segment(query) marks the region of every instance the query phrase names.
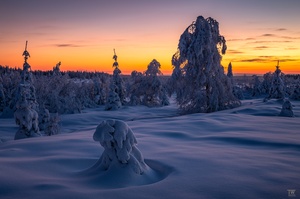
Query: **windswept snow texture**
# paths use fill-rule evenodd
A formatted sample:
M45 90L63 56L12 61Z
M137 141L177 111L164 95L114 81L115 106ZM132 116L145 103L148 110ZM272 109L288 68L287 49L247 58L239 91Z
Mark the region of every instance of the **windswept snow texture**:
M294 199L300 197L300 101L292 101L294 117L279 117L282 104L276 100L270 100L264 103L262 99L242 100L242 107L206 114L201 113L181 116L177 115L177 108L173 102L170 106L155 108L148 108L143 106L129 107L124 106L120 109L112 112L108 111L103 111L103 107L96 109L85 110L82 114L62 115L61 134L57 135L17 140L13 140L14 134L17 128L12 119L0 119L0 134L1 138L0 147L0 198L29 198L34 199L47 198L131 198L235 198L291 198L287 190L296 190ZM138 142L138 147L144 158L146 164L154 170L156 174L150 173L149 178L156 177L160 179L151 183L135 183L146 179L139 179L131 173L111 173L102 177L91 175L87 172L98 160L104 150L99 144L93 140L93 135L99 122L108 119L124 120L133 131ZM119 186L114 182L121 182L124 176L127 180L124 186Z

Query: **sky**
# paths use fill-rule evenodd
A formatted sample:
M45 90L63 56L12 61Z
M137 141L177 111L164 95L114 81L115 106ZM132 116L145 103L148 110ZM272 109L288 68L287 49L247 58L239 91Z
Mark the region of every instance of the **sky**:
M177 51L177 47L180 36L183 32L198 16L211 17L219 21L220 34L224 36L227 41L227 51L222 60L222 64L226 70L228 63L232 63L234 74L263 74L274 70L279 59L281 71L287 74L295 73L300 74L300 0L294 0L159 0L32 0L1 0L0 9L0 65L21 68L25 59L21 57L28 39L28 50L31 56L28 61L33 70L51 70L61 60L61 70L104 71L112 74L113 54L113 49L116 49L119 65L123 74L129 74L134 70L142 72L146 70L149 63L154 59L160 62L162 73L171 74L173 69L171 63L172 55Z

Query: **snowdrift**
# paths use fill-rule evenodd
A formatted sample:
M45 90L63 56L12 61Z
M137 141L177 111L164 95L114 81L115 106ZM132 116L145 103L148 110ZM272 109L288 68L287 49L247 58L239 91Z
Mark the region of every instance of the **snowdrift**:
M124 107L114 112L100 111L104 109L90 109L81 114L62 115L62 127L63 134L47 137L41 137L18 140L12 140L17 128L12 119L1 119L0 134L2 142L0 146L0 198L135 198L288 198L288 190L296 190L295 195L300 188L300 135L299 131L300 117L300 103L296 101L291 101L295 117L279 117L282 106L275 100L271 100L265 103L261 99L244 101L240 108L207 114L178 115L174 104L168 107L148 108L143 106L131 107ZM110 119L125 121L132 130L138 142L137 147L143 155L145 162L150 169L145 172L145 176L137 175L130 167L119 169L120 165L116 165L105 172L100 172L95 166L104 150L98 143L93 140L93 134L101 121Z

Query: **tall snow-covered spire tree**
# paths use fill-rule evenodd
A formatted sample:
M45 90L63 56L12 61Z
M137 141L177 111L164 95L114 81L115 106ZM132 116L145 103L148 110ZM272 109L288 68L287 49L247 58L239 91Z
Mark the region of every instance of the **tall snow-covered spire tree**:
M224 69L221 65L222 54L225 54L227 48L225 39L219 32L219 24L217 21L210 17L206 19L200 15L195 22L188 26L181 36L179 42L177 51L172 58L172 63L174 67L172 76L182 78L181 86L177 86L175 89L177 96L177 101L183 113L206 112L212 112L236 107L240 105L240 101L233 96L230 82L224 73Z
M16 109L14 113L15 121L19 128L15 135L15 139L22 139L24 138L40 136L38 124L38 115L37 111L38 105L36 101L35 90L32 81L32 75L29 69L31 68L27 61L28 57L30 56L27 50L27 40L26 42L25 50L23 53L24 59L23 70L21 75L22 77L21 84L20 82L19 87L18 100L16 104Z
M121 74L121 70L119 69L119 65L117 60L117 56L114 48L114 54L113 58L114 60L113 67L115 67L114 71L113 72L113 81L112 83L116 86L116 90L115 90L119 97L122 104L124 105L125 103L125 87L122 79L120 75Z
M228 64L227 75L229 78L232 78L233 76L232 66L231 62Z

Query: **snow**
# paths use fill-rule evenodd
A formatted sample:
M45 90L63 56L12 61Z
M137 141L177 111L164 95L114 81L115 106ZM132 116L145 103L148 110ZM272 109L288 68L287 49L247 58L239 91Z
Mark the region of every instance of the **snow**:
M125 106L115 111L104 111L104 106L96 109L86 109L81 114L61 115L61 134L17 140L13 140L15 132L18 128L12 119L0 119L0 178L0 198L149 198L289 198L287 190L294 188L297 199L300 188L300 131L300 102L291 100L295 117L279 117L282 104L273 98L264 103L262 99L242 100L242 105L238 108L206 114L202 113L186 115L178 115L178 108L173 102L170 106L151 108L143 106ZM92 139L98 125L105 120L123 120L134 133L139 151L143 154L144 160L150 169L143 175L138 175L129 167L124 167L120 164L115 166L106 172L97 170L94 166L105 149Z

